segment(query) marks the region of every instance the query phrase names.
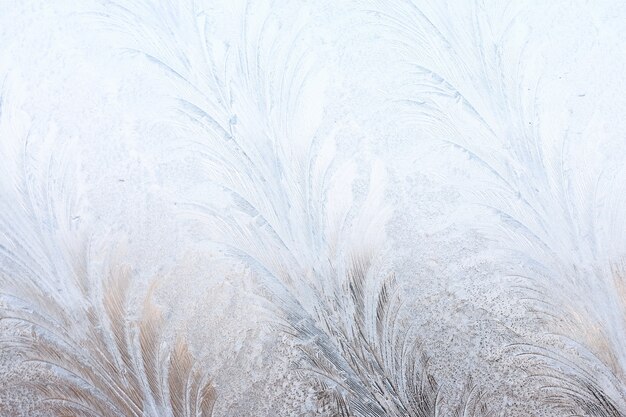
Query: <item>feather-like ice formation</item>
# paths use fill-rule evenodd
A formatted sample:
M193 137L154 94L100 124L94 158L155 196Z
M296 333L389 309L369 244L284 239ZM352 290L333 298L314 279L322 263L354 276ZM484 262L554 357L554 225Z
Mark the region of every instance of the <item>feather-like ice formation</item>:
M31 1L0 5L0 72L3 76L0 117L0 412L7 415L240 416L620 416L626 416L625 167L622 25L626 7L610 0L588 3L404 0L347 2L294 0L90 0L83 3Z
M42 138L41 131L3 93L0 120L2 128L2 159L7 162L2 181L3 204L0 219L2 227L0 283L0 321L3 325L0 350L17 355L14 360L22 375L33 373L17 383L41 399L35 406L45 412L60 415L141 416L148 415L187 416L211 416L216 393L203 369L197 364L184 339L169 343L164 337L164 321L161 313L151 300L152 288L145 294L139 308L133 308L129 294L133 283L132 270L124 263L123 254L114 253L102 260L102 272L98 272L97 253L105 250L92 240L72 190L73 165L67 150L73 145L63 141L52 126ZM116 237L111 237L117 253L124 244Z

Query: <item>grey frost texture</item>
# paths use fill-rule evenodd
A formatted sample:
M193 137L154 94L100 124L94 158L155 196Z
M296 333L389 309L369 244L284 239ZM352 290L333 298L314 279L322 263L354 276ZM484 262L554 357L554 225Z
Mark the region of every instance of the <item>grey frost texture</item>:
M234 416L483 417L528 416L626 417L626 33L626 4L620 1L372 0L345 1L309 0L30 0L0 2L0 416Z

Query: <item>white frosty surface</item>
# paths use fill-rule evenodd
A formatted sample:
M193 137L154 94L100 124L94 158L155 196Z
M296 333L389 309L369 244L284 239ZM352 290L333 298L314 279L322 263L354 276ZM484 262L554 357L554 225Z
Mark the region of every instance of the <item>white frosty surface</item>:
M172 389L171 359L176 346L186 345L196 373L215 390L213 416L574 416L626 416L626 105L625 2L616 1L237 1L229 0L45 1L0 1L0 409L1 416L69 415L89 415L90 401L109 401L100 415L196 415L192 385ZM156 343L161 401L151 388L139 336L147 299L164 319ZM113 313L107 309L108 277L124 269L121 325L131 359L127 364L115 338ZM116 405L135 382L141 399L127 409ZM89 343L90 336L113 354L109 369ZM88 321L90 310L102 321Z

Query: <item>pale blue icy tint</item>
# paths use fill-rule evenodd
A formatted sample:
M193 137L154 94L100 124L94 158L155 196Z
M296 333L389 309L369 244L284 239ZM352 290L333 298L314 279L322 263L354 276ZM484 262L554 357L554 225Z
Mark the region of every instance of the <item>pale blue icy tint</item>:
M1 1L0 7L0 416L88 415L125 416L626 416L626 407L626 57L623 52L626 5L622 2L448 0L338 1L89 0L82 1Z

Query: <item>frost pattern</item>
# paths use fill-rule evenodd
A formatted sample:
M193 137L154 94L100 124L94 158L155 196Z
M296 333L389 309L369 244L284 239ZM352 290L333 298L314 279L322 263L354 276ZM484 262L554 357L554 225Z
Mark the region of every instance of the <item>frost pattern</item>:
M626 8L608 1L585 4L478 1L365 0L357 2L164 0L57 2L32 1L1 7L0 68L4 81L0 94L0 410L3 415L196 416L224 415L433 416L626 416L626 332L625 159L620 25Z

